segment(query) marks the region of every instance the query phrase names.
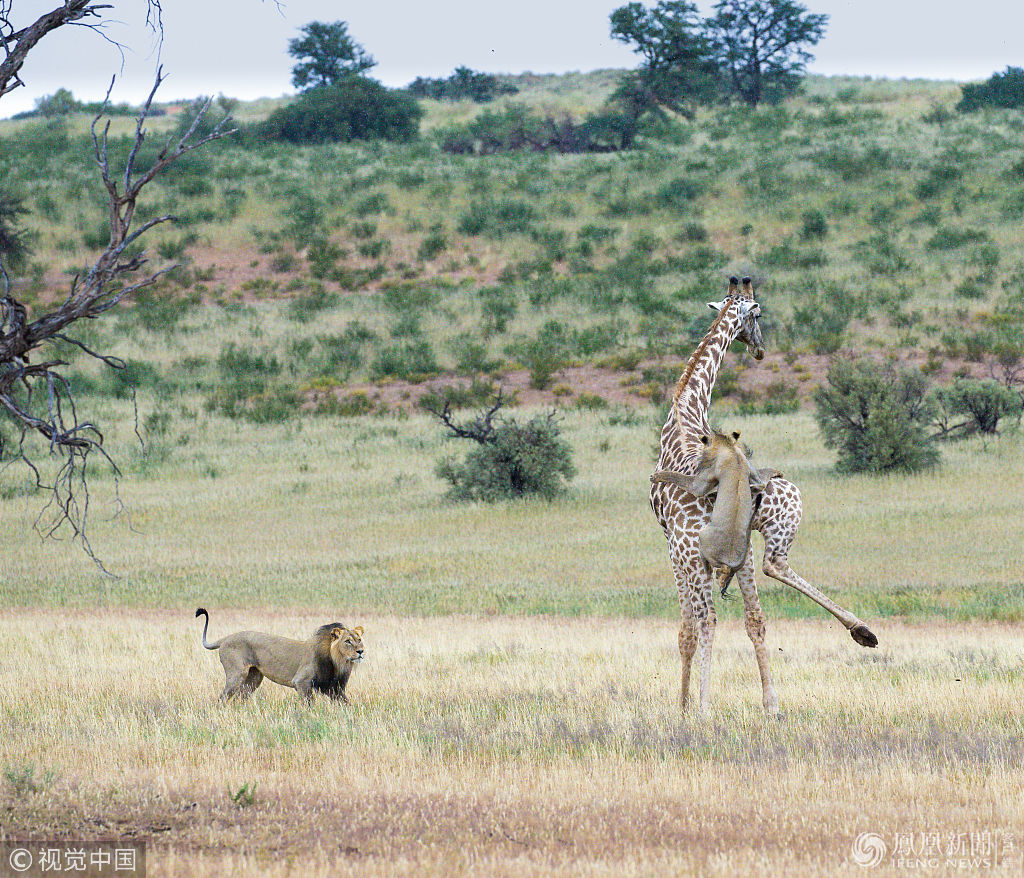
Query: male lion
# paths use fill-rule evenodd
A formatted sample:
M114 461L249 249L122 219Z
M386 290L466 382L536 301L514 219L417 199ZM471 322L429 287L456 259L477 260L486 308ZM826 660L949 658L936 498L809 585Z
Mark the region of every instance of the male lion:
M315 690L348 704L345 688L355 664L363 659L362 626L349 629L336 622L320 626L309 640L299 641L254 631L244 631L229 635L216 642L208 643L206 639L210 616L204 608L198 608L195 617L206 616L201 643L206 649L217 650L226 674L226 683L220 699L249 698L265 677L276 683L294 688L308 701Z

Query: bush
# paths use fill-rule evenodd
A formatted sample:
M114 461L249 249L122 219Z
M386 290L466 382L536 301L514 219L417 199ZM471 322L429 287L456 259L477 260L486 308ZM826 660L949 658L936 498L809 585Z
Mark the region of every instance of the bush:
M479 291L481 302L481 315L483 323L483 332L485 336L504 333L507 328L509 322L515 318L518 308L518 304L514 291L505 287L495 286L483 288Z
M765 388L763 396L753 392L740 392L740 402L738 408L740 414L755 414L772 415L792 413L798 411L800 407L800 402L796 387L791 385L780 379L771 383Z
M267 139L300 144L311 144L380 138L395 141L409 141L417 137L423 110L413 98L402 92L387 89L377 81L362 76L348 76L336 84L318 87L304 93L290 104L274 111L259 129Z
M427 235L420 244L417 250L417 258L421 260L428 261L433 259L448 249L448 240L444 233L440 231L434 231Z
M296 322L305 323L309 322L322 312L335 306L340 300L338 294L328 291L321 283L314 283L308 291L300 293L288 302L287 311L290 318Z
M868 472L879 473L894 471L913 472L938 463L939 453L933 438L925 432L933 411L925 378L919 371L901 367L890 361L882 365L867 359L836 359L829 366L826 386L819 387L815 394L816 418L827 446L838 451L837 471L848 473Z
M943 438L955 438L979 433L997 434L999 421L1005 417L1021 417L1022 403L1020 395L1011 388L991 379L959 379L952 386L938 388L931 394L936 407L935 422ZM964 418L960 423L952 423L958 418Z
M427 340L407 341L401 345L394 345L383 348L377 354L370 367L370 379L376 381L391 377L415 382L437 372L439 368L431 345Z
M618 113L598 113L578 122L568 115L557 117L549 114L541 116L525 105L514 104L506 107L500 112L485 111L467 124L452 126L440 133L440 146L442 151L454 154L491 154L523 150L568 153L601 152L615 151L627 148L629 139L624 118Z
M469 210L460 217L457 228L460 233L468 235L484 235L497 238L509 233L524 233L530 230L531 225L536 219L537 214L533 206L526 202L514 199L503 199L498 201L476 202L471 203Z
M346 326L342 333L331 335L320 335L317 339L319 347L319 368L322 373L333 375L344 381L362 364L362 349L367 343L377 340L377 334L356 320Z
M1024 68L1008 66L1003 73L994 73L985 83L967 84L962 87L961 99L955 107L960 112L974 112L983 108L999 108L1010 109L1024 107Z
M550 387L555 372L563 368L568 363L570 341L564 326L556 321L547 321L534 337L521 339L516 343L509 346L508 353L519 358L530 372L529 384L532 388L542 390Z
M502 81L492 74L475 71L460 65L448 78L432 78L418 77L407 87L407 91L415 97L454 101L467 99L479 103L486 103L501 95L509 95L518 93L519 89L515 86Z
M556 419L552 414L547 416L537 416L522 425L513 419L490 427L461 463L449 458L442 460L436 468L437 475L451 484L446 496L455 501L478 501L491 502L531 495L552 499L564 491L566 482L575 475L571 448L560 436Z
M827 221L823 213L818 210L813 210L802 213L802 225L800 235L801 239L805 241L816 239L820 240L826 237L828 232L828 226Z

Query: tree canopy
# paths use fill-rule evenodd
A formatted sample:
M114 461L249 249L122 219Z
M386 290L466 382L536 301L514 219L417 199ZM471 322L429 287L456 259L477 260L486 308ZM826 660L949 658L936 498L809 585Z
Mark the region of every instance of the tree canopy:
M312 21L301 28L302 36L289 40L288 53L299 62L292 68L292 83L297 89L305 90L327 85L334 85L347 76L363 74L377 64L376 60L358 43L349 34L347 21L337 21L330 23Z
M628 116L661 107L689 116L694 105L733 95L754 107L763 100L776 100L793 92L812 57L808 48L820 42L829 16L811 13L795 0L718 0L712 17L701 20L696 4L687 0L660 0L652 9L633 1L611 13L611 37L632 46L644 59L640 67L624 78L614 100Z
M715 61L726 77L729 90L749 105L755 106L763 100L778 100L794 91L813 56L807 49L823 39L828 19L827 15L810 13L807 8L793 0L720 0L714 7L716 14L706 21L708 37L712 45Z
M702 29L697 6L688 0L661 0L654 8L647 8L638 2L632 2L613 11L610 17L612 38L631 46L644 59L639 69L625 79L615 99L626 108L642 111L654 106L662 106L675 112L689 114L694 104L708 100L717 90L716 72L711 45Z

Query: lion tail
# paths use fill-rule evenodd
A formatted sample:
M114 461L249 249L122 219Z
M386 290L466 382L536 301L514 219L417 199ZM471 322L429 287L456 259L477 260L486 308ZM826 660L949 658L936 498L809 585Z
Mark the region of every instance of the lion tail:
M198 608L195 613L196 618L203 616L205 617L204 627L202 634L202 643L203 647L209 650L213 650L218 649L220 645L220 640L209 644L206 638L209 622L209 613L203 608Z

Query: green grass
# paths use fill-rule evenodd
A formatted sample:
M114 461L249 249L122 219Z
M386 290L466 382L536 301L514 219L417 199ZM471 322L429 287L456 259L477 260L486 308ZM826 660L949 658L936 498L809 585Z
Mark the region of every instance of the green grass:
M330 294L370 291L397 284L440 289L437 301L456 313L481 288L499 282L523 302L518 320L494 340L494 347L554 314L577 322L615 317L625 322L624 344L643 348L674 323L676 311L713 294L726 272L756 274L777 345L812 351L823 343L793 316L823 295L840 296L851 305L840 347L950 351L943 335L981 325L1003 286L1019 273L1024 230L1019 176L1011 171L1020 160L1016 115L999 111L935 124L921 119L933 104L952 105L959 91L953 84L810 77L803 94L778 107L704 109L693 122L677 121L643 139L639 149L616 155L549 155L451 156L439 153L432 130L481 111L477 105L431 103L421 141L410 145L358 144L307 148L218 143L163 175L150 190L145 213L167 207L182 216L180 227L153 231L150 249L176 255L185 240L194 263L159 294L217 301L299 295L319 276ZM27 281L29 302L54 298L86 261L103 218L102 191L91 161L85 118L73 117L65 132L24 121L0 123L0 169L8 185L25 195L41 282ZM512 98L538 108L582 114L594 110L614 86L614 71L518 79L523 91ZM473 209L514 204L514 222L486 213L482 227ZM941 245L971 231L985 235L983 245L950 248ZM446 342L443 317L423 330L436 348ZM270 108L243 104L239 117L250 121ZM826 233L811 240L804 231L809 214ZM166 116L153 121L155 134L172 123ZM599 227L611 232L595 240L587 230Z
M61 543L40 543L27 533L44 497L16 490L18 469L5 470L0 539L20 548L6 560L1 592L7 605L65 607L338 607L366 612L423 615L462 613L676 618L678 612L664 540L646 501L657 428L653 411L638 423L616 425L617 410L565 411L563 427L579 472L566 497L556 500L463 505L447 503L433 464L442 456L462 450L428 417L298 417L279 425L243 425L179 402L170 406L147 456L133 447L128 402L108 401L96 413L112 426L111 450L127 471L122 490L132 518L109 522L111 482L94 478L92 537L96 549L120 579L103 578L80 552ZM1024 537L1017 499L1024 490L1024 451L1017 435L945 446L943 466L921 476L838 477L808 415L740 416L725 413L723 423L750 438L759 463L777 466L802 489L806 514L790 561L799 573L862 617L1021 620L1024 616L1024 564L1013 549ZM825 613L784 586L759 576L768 617L811 617L831 625ZM741 615L741 601L717 601L725 619ZM978 485L997 485L980 503L962 500L977 495Z

